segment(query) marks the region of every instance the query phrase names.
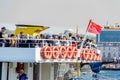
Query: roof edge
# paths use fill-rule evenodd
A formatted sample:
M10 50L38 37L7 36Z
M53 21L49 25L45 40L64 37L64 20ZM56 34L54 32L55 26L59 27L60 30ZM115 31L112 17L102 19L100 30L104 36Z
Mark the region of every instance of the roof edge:
M17 28L18 27L20 26L21 27L43 27L50 28L50 27L38 25L31 25L19 24L15 24Z

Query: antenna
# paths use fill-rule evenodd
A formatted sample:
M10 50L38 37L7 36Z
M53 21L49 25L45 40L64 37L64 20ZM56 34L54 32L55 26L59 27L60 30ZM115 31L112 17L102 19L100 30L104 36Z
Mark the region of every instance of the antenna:
M106 26L108 26L108 19L106 22Z

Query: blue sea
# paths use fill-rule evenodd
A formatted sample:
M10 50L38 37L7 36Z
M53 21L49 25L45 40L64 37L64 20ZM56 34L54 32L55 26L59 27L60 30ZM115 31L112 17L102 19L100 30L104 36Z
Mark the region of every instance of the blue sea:
M87 73L89 72L85 73L82 73L80 79L81 80L120 80L120 71L116 71L108 70L101 70L100 73L97 74L93 73ZM98 75L96 77L92 76L94 75ZM78 80L79 80L79 79L78 78Z
M120 70L116 71L110 70L105 70L107 71L103 70L102 71L101 70L99 74L106 77L113 78L117 80L120 80Z

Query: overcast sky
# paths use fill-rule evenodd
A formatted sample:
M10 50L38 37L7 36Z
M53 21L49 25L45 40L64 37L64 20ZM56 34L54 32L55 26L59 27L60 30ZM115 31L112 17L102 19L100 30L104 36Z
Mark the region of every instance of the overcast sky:
M57 32L59 33L63 31L65 29L74 29L74 31L77 24L79 27L79 33L84 33L89 21L89 19L92 19L97 23L101 25L106 25L107 23L110 24L119 23L120 21L120 0L0 0L0 27L4 25L5 26L10 29L12 29L14 28L14 24L30 24L43 25L51 27L52 28L46 31L52 33L50 32L57 33Z

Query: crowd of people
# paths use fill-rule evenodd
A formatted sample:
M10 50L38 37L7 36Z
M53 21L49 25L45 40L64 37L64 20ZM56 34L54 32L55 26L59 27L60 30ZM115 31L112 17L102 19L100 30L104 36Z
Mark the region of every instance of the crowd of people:
M35 36L27 34L28 35L24 35L24 32L19 32L21 33L17 35L11 34L10 34L6 36L5 34L6 28L4 27L1 28L0 37L0 47L4 47L2 46L7 47L33 47L31 48L36 47L41 47L46 45L47 46L75 46L79 48L81 47L82 41L83 43L83 37L79 35L73 35L73 33L68 33L67 35L65 34L66 35L61 35L55 34L51 35L47 34L48 35L42 34L40 34ZM84 43L82 47L85 48L91 49L92 48L96 48L96 46L93 42L93 40L87 39L85 41L84 39Z

